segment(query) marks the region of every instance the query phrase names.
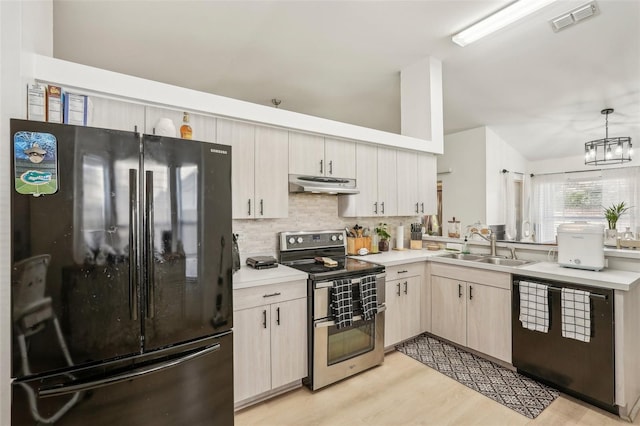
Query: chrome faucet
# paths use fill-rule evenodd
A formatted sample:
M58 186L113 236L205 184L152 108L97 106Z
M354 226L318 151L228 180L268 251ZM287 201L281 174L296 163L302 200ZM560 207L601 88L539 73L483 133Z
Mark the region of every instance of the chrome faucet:
M496 237L495 233L491 232L487 238L487 236L476 231L472 231L469 235L478 235L485 240L490 242L490 249L491 253L490 255L494 257L497 255L496 252Z

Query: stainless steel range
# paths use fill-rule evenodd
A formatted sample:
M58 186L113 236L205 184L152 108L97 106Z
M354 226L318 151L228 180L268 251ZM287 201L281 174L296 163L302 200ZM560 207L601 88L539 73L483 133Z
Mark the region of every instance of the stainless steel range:
M385 266L346 257L346 235L344 231L339 231L289 232L280 233L279 263L308 273L308 302L309 376L303 381L313 391L382 363L384 358Z

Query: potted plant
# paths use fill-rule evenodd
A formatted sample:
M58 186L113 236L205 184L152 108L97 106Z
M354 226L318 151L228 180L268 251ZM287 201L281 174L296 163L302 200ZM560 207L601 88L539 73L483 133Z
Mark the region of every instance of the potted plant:
M374 230L376 234L380 240L378 244L379 251L389 251L389 241L391 237L388 231L388 225L385 223L380 223Z
M608 228L605 232L605 245L616 245L617 233L616 225L621 215L625 213L630 207L626 205L627 204L623 201L617 204L613 203L610 207L606 208L603 205L605 219L607 220L608 224Z
M624 201L617 204L613 204L611 207L605 208L604 207L605 217L608 223L609 229L616 229L616 225L618 220L622 214L629 210L629 208Z

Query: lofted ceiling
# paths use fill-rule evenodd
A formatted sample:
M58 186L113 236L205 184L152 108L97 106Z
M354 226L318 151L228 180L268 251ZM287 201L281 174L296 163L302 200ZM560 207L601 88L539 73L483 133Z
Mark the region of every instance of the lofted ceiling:
M640 0L596 0L601 13L559 32L553 32L548 21L588 1L560 0L513 25L463 48L451 43L451 35L512 2L501 0L347 1L191 1L185 0L107 1L53 0L54 56L61 59L269 106L273 97L282 100L279 108L396 133L400 133L400 70L430 55L443 62L444 134L487 125L531 161L582 154L585 141L604 137L604 118L599 111L607 106L616 110L609 118L609 136L631 136L636 145L640 139Z

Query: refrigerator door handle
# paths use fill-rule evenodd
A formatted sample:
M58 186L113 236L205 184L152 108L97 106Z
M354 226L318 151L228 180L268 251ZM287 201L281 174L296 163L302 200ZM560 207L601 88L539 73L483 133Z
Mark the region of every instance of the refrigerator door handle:
M137 235L138 231L137 214L138 203L137 186L137 170L131 168L129 171L129 257L129 307L131 320L138 320L138 269L136 266L138 261L137 256Z
M147 271L146 278L146 316L151 320L154 316L154 296L155 291L154 278L154 249L153 251L154 238L153 225L154 227L153 206L153 171L146 171L145 188L145 212L146 224L145 237L146 241L145 262Z
M152 366L133 370L88 382L79 381L73 381L66 384L60 384L49 386L44 386L38 389L38 393L39 397L54 397L66 394L80 392L111 385L118 383L135 379L173 367L219 350L221 346L220 342L209 346L179 358L152 365Z

